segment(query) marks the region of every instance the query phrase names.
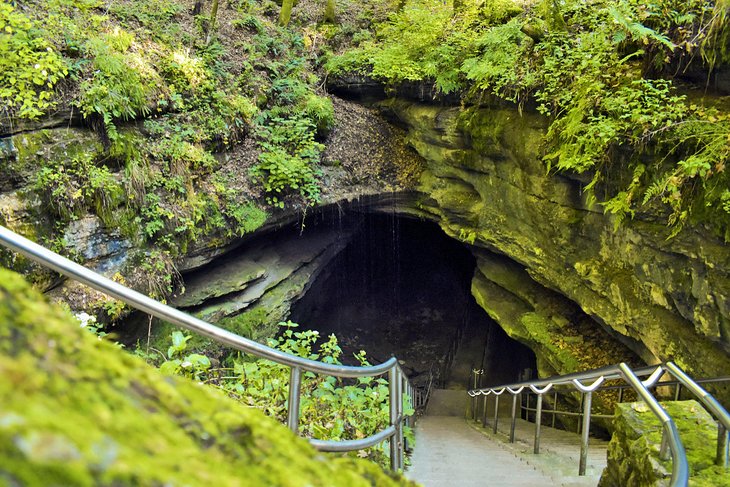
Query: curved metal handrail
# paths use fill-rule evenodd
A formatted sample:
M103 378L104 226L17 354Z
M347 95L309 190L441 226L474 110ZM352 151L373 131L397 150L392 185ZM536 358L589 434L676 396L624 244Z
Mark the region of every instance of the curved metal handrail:
M664 364L664 369L680 383L686 388L693 392L700 400L720 422L726 430L730 430L730 415L726 409L706 390L700 386L697 382L693 380L680 368L672 362L668 362Z
M703 393L700 397L720 419L723 424L727 421L730 426L730 416L707 392L694 382L675 365L670 363L661 365L644 367L633 370L624 363L581 372L522 382L478 389L468 391L468 395L474 398L479 395L485 396L485 409L487 395L498 390L506 390L513 395L513 402L522 389L527 388L537 395L538 404L537 408L534 452L539 454L540 434L540 418L542 410L542 395L555 386L572 386L584 394L583 425L579 471L579 475L585 475L586 465L591 402L592 393L606 380L620 379L626 382L648 406L661 423L672 457L672 487L686 487L689 477L689 466L684 448L674 421L647 388L654 386L665 371L674 376L687 387ZM514 441L515 408L513 406L510 441ZM589 387L582 384L586 381L594 381ZM650 376L644 382L638 377ZM495 432L496 430L496 410L495 412Z
M633 388L660 421L665 433L664 437L669 443L670 450L672 455L672 480L670 485L680 487L687 486L689 478L689 466L685 450L680 438L676 425L669 415L649 391L647 387L625 363L620 363L618 367L623 377ZM656 374L656 372L649 376L651 380Z
M80 282L121 301L136 309L199 334L235 349L291 367L289 398L288 425L296 434L298 430L299 414L299 394L302 370L338 377L353 378L389 374L390 425L382 431L366 438L338 442L310 439L310 444L323 451L352 451L372 446L386 439L390 439L391 467L395 470L403 468L402 406L404 387L407 393L411 388L395 357L375 366L353 366L329 364L292 355L245 338L171 307L105 277L19 235L0 225L0 244L44 266Z
M300 367L306 370L341 377L360 377L384 374L397 363L395 356L376 366L364 367L329 364L292 355L240 336L164 304L101 275L45 248L5 228L0 225L0 241L8 247L43 265L124 302L139 310L163 320L178 325L236 349L292 367Z
M333 452L344 452L363 449L373 446L389 438L395 434L395 426L389 426L377 434L363 439L334 441L315 439L309 439L310 444L320 451Z

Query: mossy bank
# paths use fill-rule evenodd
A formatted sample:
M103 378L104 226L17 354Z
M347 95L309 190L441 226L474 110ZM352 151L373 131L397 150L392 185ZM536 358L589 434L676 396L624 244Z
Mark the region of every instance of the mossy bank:
M210 388L179 378L167 377L137 358L81 329L69 314L49 304L18 275L0 269L0 372L4 378L0 383L0 486L90 485L194 485L257 486L266 485L371 486L408 485L369 462L318 454L302 439L256 409L244 407Z

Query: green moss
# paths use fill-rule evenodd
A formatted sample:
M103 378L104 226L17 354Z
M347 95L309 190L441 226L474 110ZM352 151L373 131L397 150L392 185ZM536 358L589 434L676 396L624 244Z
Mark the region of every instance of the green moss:
M662 434L662 429L658 420L643 402L617 404L614 422L615 430L609 447L608 466L601 480L601 486L616 485L630 485L638 487L659 485L671 472L671 461L660 461L658 457ZM676 423L682 442L685 448L690 469L690 486L730 486L730 478L725 471L714 465L716 449L717 429L716 423L697 401L686 401L666 402L661 404Z
M243 407L219 393L186 380L165 377L138 359L80 329L67 313L49 305L18 276L0 268L0 458L0 485L206 485L398 485L406 482L393 479L373 464L344 458L322 457L303 440L296 438L284 427L255 410Z
M276 331L277 324L271 322L272 315L265 309L261 307L256 307L250 310L247 310L235 316L225 318L219 321L218 325L235 333L257 341L271 337Z
M551 363L556 370L565 370L576 371L580 369L580 365L579 361L573 353L571 349L566 346L565 341L571 337L564 336L556 330L553 321L538 313L532 313L526 313L520 317L520 322L526 329L533 340L542 346L547 348Z

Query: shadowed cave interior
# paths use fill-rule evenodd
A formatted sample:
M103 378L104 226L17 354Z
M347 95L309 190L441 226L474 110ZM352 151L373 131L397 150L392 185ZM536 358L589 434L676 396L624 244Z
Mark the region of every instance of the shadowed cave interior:
M529 348L510 338L477 304L469 291L476 262L465 245L449 237L434 223L389 214L356 212L345 217L329 218L323 212L307 225L329 225L350 227L353 223L342 220L355 220L355 229L348 244L318 275L305 295L292 307L290 319L306 329L316 329L324 336L335 333L343 350L343 363L356 364L352 354L365 349L371 363L380 363L394 354L415 384L424 384L432 378L436 387L466 388L471 368L485 369L485 383L496 384L514 381L527 371L535 371L535 356Z

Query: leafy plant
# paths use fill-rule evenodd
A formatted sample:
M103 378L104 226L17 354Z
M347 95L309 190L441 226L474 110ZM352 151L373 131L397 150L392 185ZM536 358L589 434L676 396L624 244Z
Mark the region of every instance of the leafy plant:
M300 414L300 431L305 437L335 440L363 438L383 429L389 424L388 383L386 379L366 377L355 380L346 380L313 374L308 372L302 375ZM286 404L289 384L289 367L266 360L249 360L234 356L226 360L231 366L213 370L210 360L199 354L186 354L189 337L176 330L172 335L172 345L168 350L168 359L160 368L169 373L184 375L220 388L244 404L258 408L281 421L285 421L287 416ZM339 364L342 352L335 336L331 335L314 350L320 334L315 331L296 331L297 324L283 321L280 337L271 340L270 345L282 351L313 360L320 360L326 363ZM386 465L387 456L382 447L374 447L367 451L357 452L358 456L365 456ZM404 401L404 415L409 416L415 413L407 396ZM361 365L370 365L362 350L356 357ZM412 431L406 427L406 436L413 441Z
M114 121L120 119L125 120L132 119L139 115L147 115L151 112L152 95L160 84L158 75L147 63L144 58L130 50L134 42L134 36L122 30L88 40L84 45L84 49L92 60L93 70L88 78L80 83L81 94L77 104L84 116L97 115L101 117L108 138L113 141L118 135Z
M0 99L6 110L14 109L19 117L33 119L38 117L55 105L53 89L57 82L68 74L68 70L63 60L50 43L46 41L37 26L23 14L15 11L13 5L3 1L0 5Z
M309 202L316 202L319 197L318 171L314 167L324 146L315 141L316 127L312 121L303 117L273 118L269 125L261 126L259 134L263 151L259 157L259 162L253 171L253 175L263 181L266 192L270 194L269 199L271 203L283 208L284 203L282 198L289 192L297 192Z
M38 171L34 187L35 191L39 194L46 207L64 221L69 221L77 219L87 211L92 210L105 221L110 222L114 211L121 202L123 191L121 186L111 173L107 167L96 163L94 154L88 153L82 153L66 160L50 160Z
M162 363L159 369L164 373L171 375L182 375L195 380L200 380L207 372L211 368L211 363L207 356L195 353L183 355L187 347L187 341L191 338L178 331L174 331L171 336L172 340L172 344L168 349L167 356L169 360Z

